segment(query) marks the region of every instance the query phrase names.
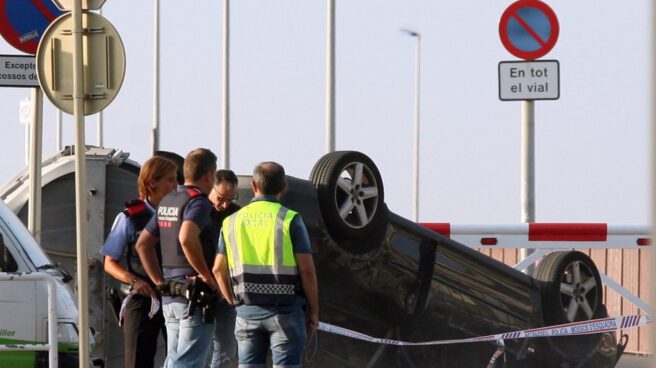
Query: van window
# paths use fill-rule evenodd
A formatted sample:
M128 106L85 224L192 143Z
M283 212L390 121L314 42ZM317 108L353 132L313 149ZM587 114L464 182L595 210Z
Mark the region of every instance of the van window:
M14 272L18 271L18 268L14 258L5 244L4 239L4 235L0 230L0 272Z

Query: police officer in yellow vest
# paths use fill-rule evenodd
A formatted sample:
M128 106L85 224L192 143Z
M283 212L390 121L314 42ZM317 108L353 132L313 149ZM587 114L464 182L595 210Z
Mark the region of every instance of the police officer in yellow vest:
M271 348L273 367L300 367L302 354L306 339L313 334L318 324L318 291L316 275L308 233L300 215L277 202L287 187L284 168L275 162L264 162L255 167L251 184L255 196L251 203L224 220L223 227L213 269L222 293L229 303L236 305L237 317L234 331L238 342L239 365L251 368L266 367L267 351Z

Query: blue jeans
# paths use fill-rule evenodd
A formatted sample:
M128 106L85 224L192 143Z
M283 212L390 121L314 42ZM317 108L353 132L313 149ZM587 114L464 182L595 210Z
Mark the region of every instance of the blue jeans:
M212 334L214 330L214 323L204 323L202 319L202 310L198 307L193 314L188 316L188 303L173 302L163 305L163 311L167 333L167 341L168 347L166 360L164 366L167 368L185 368L204 367L209 350Z
M304 313L301 309L288 314L277 314L271 317L258 320L249 320L240 317L236 317L235 334L238 344L239 367L255 368L266 367L267 351L271 348L273 368L287 368L300 367L302 355L306 339L306 326Z
M237 359L237 343L234 332L235 328L236 311L234 307L223 301L217 305L215 312L215 328L213 340L213 352L211 358L210 368L232 368L233 364Z

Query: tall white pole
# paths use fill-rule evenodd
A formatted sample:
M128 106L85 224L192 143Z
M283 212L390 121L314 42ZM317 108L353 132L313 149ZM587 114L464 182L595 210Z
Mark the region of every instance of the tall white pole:
M229 92L230 70L229 66L230 60L230 42L229 32L230 26L229 22L230 16L229 12L230 6L230 0L224 0L223 19L223 80L222 89L223 95L222 118L222 167L227 169L230 168L230 145L230 113L229 106L230 100Z
M534 223L536 218L535 211L535 120L534 101L522 101L522 118L521 141L521 214L523 223ZM523 259L532 253L531 249L525 248L520 249L520 258ZM530 265L525 271L529 275L533 274L534 266Z
M73 60L74 67L73 74L74 89L73 93L75 128L76 126L75 141L75 150L76 172L75 176L76 202L77 254L77 288L79 316L79 368L89 368L89 331L88 308L88 265L86 244L87 238L87 222L86 218L87 206L86 199L87 187L85 154L84 97L83 50L82 15L82 0L74 0L72 12L74 45Z
M103 147L103 112L102 110L97 113L96 120L96 145L99 147Z
M41 181L42 134L43 118L43 93L39 87L34 87L31 92L32 110L32 116L30 140L29 170L30 184L28 212L28 229L40 245L41 225L41 204L42 200Z
M414 131L413 158L413 213L412 215L413 221L417 222L419 218L419 197L420 163L420 64L421 54L420 50L421 40L421 34L415 31L407 29L401 29L402 32L410 36L415 38L416 42L415 69L415 88Z
M327 153L335 151L335 0L327 0L327 41L326 46L327 50L326 63L326 120L325 129L326 137L325 144Z
M419 217L419 200L420 160L420 50L421 36L418 32L416 35L416 79L415 83L416 87L415 96L415 115L414 138L414 171L413 178L414 182L413 199L413 220L418 223Z
M58 152L61 152L62 148L62 111L58 109L57 108L56 125L56 148Z
M153 122L151 139L152 145L152 154L159 150L160 141L159 120L159 80L160 76L159 63L160 52L159 47L160 40L159 38L160 28L159 21L160 15L159 4L159 0L153 0L154 11L153 28Z
M651 159L650 163L651 171L651 202L652 208L651 213L652 235L652 239L656 239L656 169L654 169L656 162L656 104L651 103ZM651 65L651 101L654 101L656 97L656 15L656 7L652 3L651 10L651 62L647 65ZM656 282L649 282L649 289L651 297L651 305L656 305ZM651 342L652 351L656 350L656 328L650 328L648 337ZM656 252L652 251L647 253L651 255L651 270L656 269Z

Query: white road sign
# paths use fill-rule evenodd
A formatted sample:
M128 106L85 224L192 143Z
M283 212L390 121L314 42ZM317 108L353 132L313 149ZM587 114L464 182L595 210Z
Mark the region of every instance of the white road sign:
M39 86L36 68L35 56L19 55L0 55L0 86L13 87L37 87Z
M559 62L556 60L535 60L531 61L504 61L500 62L498 67L499 77L499 99L503 101L524 100L554 100L559 99L560 95L559 76Z

